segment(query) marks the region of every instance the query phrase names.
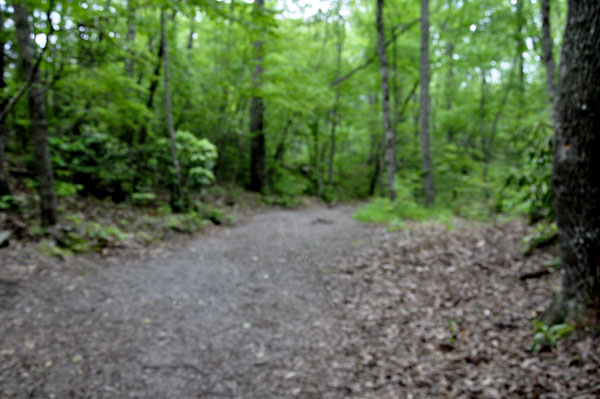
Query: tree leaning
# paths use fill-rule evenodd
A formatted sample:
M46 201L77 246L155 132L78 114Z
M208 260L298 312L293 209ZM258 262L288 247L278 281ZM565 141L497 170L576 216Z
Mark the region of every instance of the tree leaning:
M600 301L600 173L600 158L598 154L600 147L600 4L597 0L569 0L567 22L560 66L560 81L556 109L556 128L554 146L553 185L558 228L560 233L561 257L564 268L562 291L545 315L546 322L553 323L566 319L581 319L589 309L598 312Z

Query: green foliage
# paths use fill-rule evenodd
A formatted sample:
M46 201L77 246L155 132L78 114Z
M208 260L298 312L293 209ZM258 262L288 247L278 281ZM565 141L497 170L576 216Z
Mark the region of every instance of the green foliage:
M216 146L206 139L199 139L191 133L187 131L177 131L176 136L177 153L182 173L184 184L188 189L197 188L208 185L214 182L215 177L213 171L217 157L217 151ZM168 144L163 140L162 145L168 148Z
M233 216L224 210L214 206L208 204L197 202L194 207L196 211L205 219L211 222L216 225L232 225L236 222Z
M574 326L570 324L565 323L549 326L543 322L538 320L533 320L532 322L535 330L533 339L533 343L530 350L532 354L538 347L544 349L552 349L556 348L559 340L568 337L574 330Z
M67 249L61 247L57 245L57 243L51 240L43 240L37 245L37 249L42 256L50 257L54 257L65 258L73 255L73 252Z
M70 183L57 180L55 183L55 192L58 197L65 197L74 196L83 189L83 185Z
M503 192L498 202L499 210L514 210L518 212L527 214L533 223L543 219L550 220L554 219L553 199L551 178L552 170L552 131L549 125L539 123L521 130L514 135L513 144L518 150L523 152L524 159L518 168L513 168L505 183Z
M268 194L264 196L264 203L268 205L275 206L279 206L285 208L292 208L297 207L302 204L302 197L285 194L277 195Z
M544 266L548 268L549 272L552 273L562 268L562 262L561 258L557 257L556 257L549 260L544 263Z
M89 127L83 127L79 136L63 137L51 137L50 142L55 172L60 179L57 183L57 190L62 190L63 196L69 196L78 193L85 195L92 195L100 198L111 197L115 200L123 200L126 192L130 192L134 171L131 164L127 147L115 137L105 132Z
M73 224L77 227L72 230L62 231L56 242L59 247L63 250L72 253L83 253L92 252L104 248L117 246L126 239L129 235L117 227L112 225L106 225L96 222L82 222Z
M0 196L0 211L5 211L14 210L18 208L19 206L17 201L14 196L10 195L2 195L4 196Z
M198 212L192 211L194 212L190 212L182 214L174 214L167 216L165 223L165 227L177 232L189 234L193 234L199 231L211 223L210 221L205 219L204 215Z
M453 214L450 210L442 208L427 208L412 201L399 199L393 202L386 198L376 198L363 207L356 211L353 216L357 220L363 222L389 223L392 229L402 228L404 220L424 221L430 219L435 220L450 226L452 221Z
M164 194L175 191L175 177L166 125L163 59L159 58L160 11L167 10L169 17L167 30L177 154L182 173L186 208L215 223L228 223L227 216L194 205L214 181L245 187L250 179L250 106L252 98L259 95L264 103L265 164L269 174L264 203L288 207L300 204L304 195L317 195L327 202L340 202L385 195L384 153L380 75L375 46L373 2L323 2L321 12L305 17L276 12L282 2L268 2L262 12L246 2L169 1L154 0L142 3L113 2L110 8L98 0L81 3L56 0L55 34L40 65L47 101L47 120L57 193L61 201L77 195L124 201L156 211L157 222L171 213ZM391 110L397 137L397 201L393 204L378 199L356 214L359 219L391 222L392 228L402 228L404 219L422 220L432 218L449 223L452 215L485 220L494 212L527 213L533 221L553 219L550 181L552 154L545 77L539 61L538 7L524 7L523 31L517 36L515 6L509 2L478 0L431 6L431 144L437 208L424 209L420 141L418 129L419 24L411 24L420 14L418 3L390 0L384 7L389 68ZM25 100L20 102L6 122L6 146L11 168L20 172L29 189L34 188L32 147L26 132L31 120ZM4 99L23 85L10 11L6 13L6 87L1 94ZM43 2L29 2L35 34L49 30ZM565 6L553 7L553 38L561 36ZM263 76L258 80L255 73L256 40L264 42ZM514 41L522 35L518 51L524 55L524 88L519 83ZM188 29L193 15L196 19L191 43ZM0 210L10 206L0 199ZM177 217L169 224L176 228ZM399 34L389 41L392 31Z
M554 243L558 237L558 229L556 223L542 221L533 227L529 234L528 234L522 239L521 250L525 255L529 255L536 248L542 247Z
M278 178L273 184L271 191L274 194L291 198L296 198L309 193L311 183L307 178L298 173L282 168L278 168L276 173Z
M155 194L151 192L136 192L131 195L131 201L134 205L146 207L154 204L156 200L156 194Z
M363 207L356 211L353 216L357 220L363 222L386 223L392 220L395 216L395 210L396 212L395 204L386 198L376 198Z

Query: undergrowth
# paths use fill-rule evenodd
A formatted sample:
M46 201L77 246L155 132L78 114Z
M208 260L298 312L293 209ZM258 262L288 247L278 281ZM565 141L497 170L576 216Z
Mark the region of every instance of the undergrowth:
M438 207L427 208L417 203L413 200L397 200L393 202L386 198L376 198L355 212L353 216L355 219L362 222L387 223L390 229L403 229L405 226L404 220L412 220L416 221L433 220L445 224L448 228L452 228L452 221L454 214L450 209Z

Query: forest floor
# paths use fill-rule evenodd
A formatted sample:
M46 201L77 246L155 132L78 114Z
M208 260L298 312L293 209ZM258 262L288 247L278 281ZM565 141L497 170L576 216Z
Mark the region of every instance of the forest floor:
M490 398L598 398L600 394L600 347L598 338L581 330L558 342L558 348L530 354L533 332L531 321L546 306L559 283L559 272L532 279L528 273L546 269L556 256L553 250L540 250L525 258L518 249L526 228L518 222L491 225L457 222L453 230L432 223L408 224L404 231L388 232L383 227L360 224L351 218L354 207L342 206L329 209L269 210L232 227L218 227L199 238L150 247L147 251L108 257L88 255L34 265L17 265L31 274L15 281L0 277L0 398ZM0 263L6 271L14 267L6 257Z

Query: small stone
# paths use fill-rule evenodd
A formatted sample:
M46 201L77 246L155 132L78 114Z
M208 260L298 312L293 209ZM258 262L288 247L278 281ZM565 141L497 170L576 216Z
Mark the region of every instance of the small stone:
M11 230L3 230L5 231L0 231L0 248L3 248L8 246L13 233Z

